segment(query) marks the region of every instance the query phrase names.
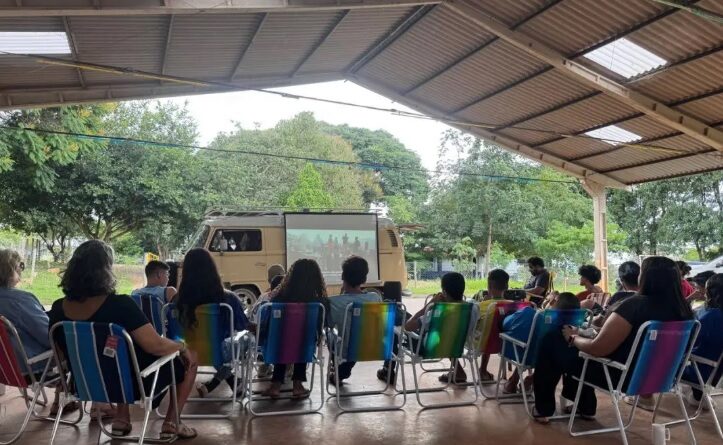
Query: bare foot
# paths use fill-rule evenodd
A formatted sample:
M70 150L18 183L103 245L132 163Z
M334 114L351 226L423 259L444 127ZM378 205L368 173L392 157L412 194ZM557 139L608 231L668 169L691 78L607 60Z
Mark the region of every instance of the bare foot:
M276 399L280 397L281 388L282 384L279 382L272 382L268 389L263 392L262 395L274 399Z
M309 397L309 392L303 385L301 381L296 381L296 379L293 383L292 398L296 399L300 399Z

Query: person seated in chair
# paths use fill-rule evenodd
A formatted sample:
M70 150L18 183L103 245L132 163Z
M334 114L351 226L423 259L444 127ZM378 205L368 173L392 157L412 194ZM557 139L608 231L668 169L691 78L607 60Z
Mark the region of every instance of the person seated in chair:
M145 266L146 286L142 288L136 289L131 292L132 296L145 294L152 295L160 299L164 304L171 301L178 291L175 288L168 285L170 274L170 266L162 261L152 260Z
M509 286L509 274L505 271L501 269L494 269L489 272L487 278L488 288L484 298L480 303L480 318L478 322L478 328L486 323L488 314L489 305L494 304L499 301L505 300L505 294ZM494 377L487 369L490 355L482 353L479 372L481 382L494 380Z
M330 306L330 321L329 326L336 329L340 336L343 328L348 305L352 303L377 302L382 302L381 298L377 292L366 293L361 287L366 281L369 270L369 266L367 262L364 258L357 256L351 256L342 263L342 281L341 294L330 298L329 302ZM335 375L334 364L332 361L329 368L329 382L335 385L337 377L340 383L351 376L351 371L355 364L354 362L345 362L339 364L339 375ZM335 337L332 333L329 345L330 350L333 348ZM350 318L347 323L351 322Z
M528 340L536 312L534 308L530 307L526 307L506 317L503 322L502 332L509 335L513 338L525 342ZM556 296L551 308L559 310L572 310L580 308L580 303L577 297L573 294L569 292L562 292ZM512 394L516 392L519 384L519 373L515 370L504 386L503 392L507 394ZM506 350L502 352L509 358L515 357L514 346L508 344ZM525 378L523 383L527 389L531 388L533 376L530 375ZM520 360L523 354L519 350Z
M419 332L422 325L422 319L429 308L434 304L438 302L460 302L464 301L465 280L462 274L455 272L449 272L442 276L441 283L441 292L434 295L426 306L406 321L404 325L406 331L415 332ZM466 374L461 366L455 365L455 373L453 380L456 383L462 383L466 381ZM386 382L389 368L389 364L385 363L385 366L377 372L377 378ZM449 376L445 374L439 377L441 381L446 383ZM395 380L395 370L392 370L391 381ZM395 353L397 352L395 347Z
M600 269L593 265L584 265L579 268L578 273L580 277L580 285L586 288L575 296L582 302L592 294L604 292L602 288L596 284L600 282L602 275Z
M721 330L723 323L723 274L719 273L712 276L707 280L705 289L706 295L705 305L695 312L695 316L701 325L692 354L712 361L717 362L723 353L723 334ZM700 390L693 388L692 391L686 391L686 398L689 404L696 408L700 405L702 394ZM683 381L699 384L697 376L693 367L689 365L685 370L682 377ZM699 364L699 369L704 382L709 378L713 370L711 366ZM723 367L713 379L712 385L716 386L723 373ZM704 410L709 408L704 405Z
M547 293L550 289L550 274L545 267L544 261L539 257L534 256L529 258L527 262L529 271L531 276L523 288L528 294L533 296L529 299L539 306L543 301Z
M594 328L598 328L602 326L605 320L616 306L620 304L623 300L636 294L639 288L638 283L640 272L640 266L636 263L632 261L628 261L621 264L618 269L618 279L620 283L620 287L618 291L609 298L605 307L601 307L592 300L588 299L581 302L581 307L592 311L597 314L593 320L592 324Z

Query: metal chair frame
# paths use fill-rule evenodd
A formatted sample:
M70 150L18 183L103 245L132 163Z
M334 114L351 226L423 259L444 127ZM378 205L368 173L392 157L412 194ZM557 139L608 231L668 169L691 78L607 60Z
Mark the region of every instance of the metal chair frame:
M632 422L640 395L634 395L635 399L627 423L623 423L620 407L620 403L626 395L624 384L629 373L634 372L638 363L633 363L639 348L645 343L644 336L648 335L648 328L655 321L648 321L641 325L637 333L630 352L624 364L607 358L595 357L583 352L578 353L584 362L580 377L573 377L579 382L568 426L570 435L574 437L619 431L624 445L628 445L626 431ZM583 385L587 385L610 395L612 402L618 426L582 431L573 431L575 418ZM700 328L700 323L696 320L692 320L693 324L681 364L677 364L678 368L670 392L674 393L678 399L688 431L693 445L696 444L695 436L687 412L679 385L684 368L683 364L687 363ZM596 362L601 364L604 372L607 388L598 386L585 381L586 372L590 361ZM622 374L617 385L613 385L610 373L611 368L619 370ZM663 393L658 393L653 418L654 422L660 402Z
M367 406L363 408L354 408L346 406L342 401L343 398L348 398L366 396L374 396L385 395L389 389L395 387L391 382L391 373L387 373L387 378L386 385L383 389L374 391L366 391L342 392L338 389L340 385L339 378L339 365L347 361L345 357L346 353L342 346L348 343L349 330L346 325L351 323L351 319L350 314L355 303L350 303L346 306L345 313L345 317L343 323L342 334L336 333L328 337L335 339L334 347L332 353L335 372L335 389L331 390L331 384L327 374L327 392L331 397L335 397L337 404L341 411L346 412L366 412L400 410L405 406L407 400L406 387L404 376L404 357L402 351L402 346L404 334L403 326L399 329L395 329L394 336L397 346L397 354L392 353L392 357L389 361L397 364L401 374L402 384L402 393L403 400L401 404L395 405ZM401 303L393 302L402 313L406 312L406 307ZM383 303L365 303L368 304L389 304L388 301Z
M98 423L103 434L113 439L125 441L136 441L140 445L144 443L170 443L176 440L176 434L168 438L146 438L149 420L152 409L153 395L155 391L159 373L163 365L170 363L172 380L170 385L171 401L176 408L176 425L181 424L178 415L178 407L173 359L178 356L177 352L160 357L153 363L144 369L140 371L132 340L128 332L122 328L122 341L126 342L131 363L131 370L138 386L140 397L135 403L143 408L144 412L141 433L137 436L122 436L113 434L102 421L100 412L98 415ZM59 365L61 388L59 407L51 437L50 444L54 443L65 405L70 402L93 402L93 400L82 400L70 390L70 383L74 378L72 369L66 370L63 365ZM64 360L66 351L62 351L54 340L55 332L63 327L64 323L92 323L79 321L65 321L57 323L51 327L49 335L56 363L72 366ZM142 379L153 375L153 380L150 395L146 394ZM108 403L104 399L95 402ZM83 409L80 409L80 417L82 418ZM108 322L109 327L115 325Z

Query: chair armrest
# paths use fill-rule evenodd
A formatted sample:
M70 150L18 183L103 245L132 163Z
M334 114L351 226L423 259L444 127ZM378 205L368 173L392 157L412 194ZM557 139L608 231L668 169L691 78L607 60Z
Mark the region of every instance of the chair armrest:
M178 352L174 352L174 353L163 356L158 359L140 372L141 377L143 378L147 377L160 369L164 365L172 360L180 354Z
M28 364L34 364L39 362L43 362L53 357L53 351L51 350L47 350L49 351L44 352L33 357L28 359Z
M527 347L527 343L519 340L512 337L507 334L500 334L499 336L502 340L511 342L512 343L517 346L525 348Z
M584 359L591 360L602 364L608 366L624 371L627 367L625 365L616 361L603 357L599 357L593 356L587 353L580 351L578 356Z
M699 356L695 355L691 355L690 357L690 361L693 362L713 367L716 367L718 363L715 361Z

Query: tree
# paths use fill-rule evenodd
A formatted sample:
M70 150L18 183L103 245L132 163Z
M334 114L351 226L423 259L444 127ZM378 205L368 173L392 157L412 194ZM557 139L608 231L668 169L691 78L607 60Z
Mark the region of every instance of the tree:
M324 189L324 184L321 176L311 163L307 163L301 172L298 179L296 186L286 199L286 207L296 210L309 209L323 209L332 207L333 200Z
M19 176L29 178L32 186L39 189L50 190L57 176L54 167L70 164L81 155L103 147L106 143L100 140L65 135L8 129L3 129L0 133L0 174L3 182L11 181ZM113 105L103 104L104 105L84 106L56 107L16 111L0 115L0 122L6 126L67 132L90 133L97 134L101 132L104 117L113 109ZM8 177L4 174L13 171L17 174L13 177Z
M403 169L386 168L380 167L379 172L379 181L384 195L376 198L373 193L365 192L366 203L380 199L387 203L390 196L404 197L416 205L419 205L425 201L429 192L428 175L422 168L421 160L415 152L407 148L391 134L383 130L371 130L363 128L351 127L345 124L336 126L322 123L321 129L330 134L339 136L350 143L355 154L359 156L361 160L367 163L402 167Z

